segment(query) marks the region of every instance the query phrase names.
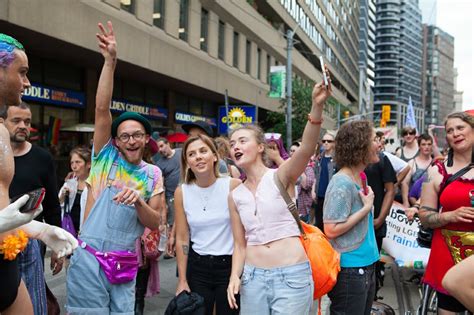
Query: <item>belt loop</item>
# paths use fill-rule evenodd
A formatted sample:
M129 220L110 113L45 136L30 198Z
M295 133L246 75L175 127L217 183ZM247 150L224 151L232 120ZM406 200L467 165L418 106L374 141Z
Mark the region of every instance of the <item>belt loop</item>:
M253 266L251 268L250 266L249 277L249 278L253 280L256 268Z

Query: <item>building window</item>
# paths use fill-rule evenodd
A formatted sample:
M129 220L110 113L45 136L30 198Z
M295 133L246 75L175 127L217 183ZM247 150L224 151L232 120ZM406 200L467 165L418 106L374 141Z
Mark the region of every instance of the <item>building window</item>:
M261 50L259 47L257 50L257 79L261 80Z
M187 41L188 37L188 24L189 4L189 0L180 0L180 7L179 28L179 38L182 40Z
M162 29L164 29L165 8L165 0L154 0L153 22L154 25Z
M224 60L225 54L225 24L223 21L219 20L218 39L219 40L218 45L218 58L222 60Z
M133 14L135 9L134 2L134 0L120 0L120 7L121 9Z
M246 43L246 64L245 69L246 73L250 73L251 61L251 44L249 40L247 40Z
M208 50L208 35L209 17L209 13L207 10L203 9L201 11L201 27L200 44L200 49L207 52Z
M234 32L233 41L233 65L234 67L238 67L239 53L239 34L236 32Z
M269 54L267 54L266 59L267 63L266 72L267 82L271 81L269 79L271 67L271 58Z

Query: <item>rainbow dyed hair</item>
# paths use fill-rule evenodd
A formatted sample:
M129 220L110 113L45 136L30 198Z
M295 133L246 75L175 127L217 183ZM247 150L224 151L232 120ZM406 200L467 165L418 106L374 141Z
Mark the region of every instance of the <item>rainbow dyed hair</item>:
M24 47L19 41L12 37L2 33L0 33L0 66L1 68L5 68L9 66L13 61L15 58L14 50L17 49L24 51Z

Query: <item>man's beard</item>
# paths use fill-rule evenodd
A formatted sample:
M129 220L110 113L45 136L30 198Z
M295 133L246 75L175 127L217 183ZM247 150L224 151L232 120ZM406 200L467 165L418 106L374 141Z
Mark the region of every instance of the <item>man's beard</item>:
M10 139L12 143L22 143L27 141L29 137L27 134L26 137L20 137L15 134L16 135L13 135Z

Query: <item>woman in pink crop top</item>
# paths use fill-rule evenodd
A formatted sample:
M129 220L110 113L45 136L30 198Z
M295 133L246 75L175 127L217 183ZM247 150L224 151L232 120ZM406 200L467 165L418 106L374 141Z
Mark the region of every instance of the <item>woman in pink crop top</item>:
M265 166L265 138L261 129L251 125L235 129L231 135L231 154L236 163L245 173L247 177L246 181L234 189L228 197L234 240L234 249L231 275L228 290L228 300L232 308L237 308L235 296L240 292L241 314L267 314L271 313L288 314L308 314L312 303L313 285L310 266L305 252L300 242L298 228L278 190L272 178L275 171L291 196L294 196L295 183L304 170L314 152L319 136L324 103L331 94L332 89L330 81L328 87L321 83L315 85L312 94L312 107L303 133L301 146L291 159L287 160L276 170L271 170ZM329 72L326 68L326 73L329 79Z

